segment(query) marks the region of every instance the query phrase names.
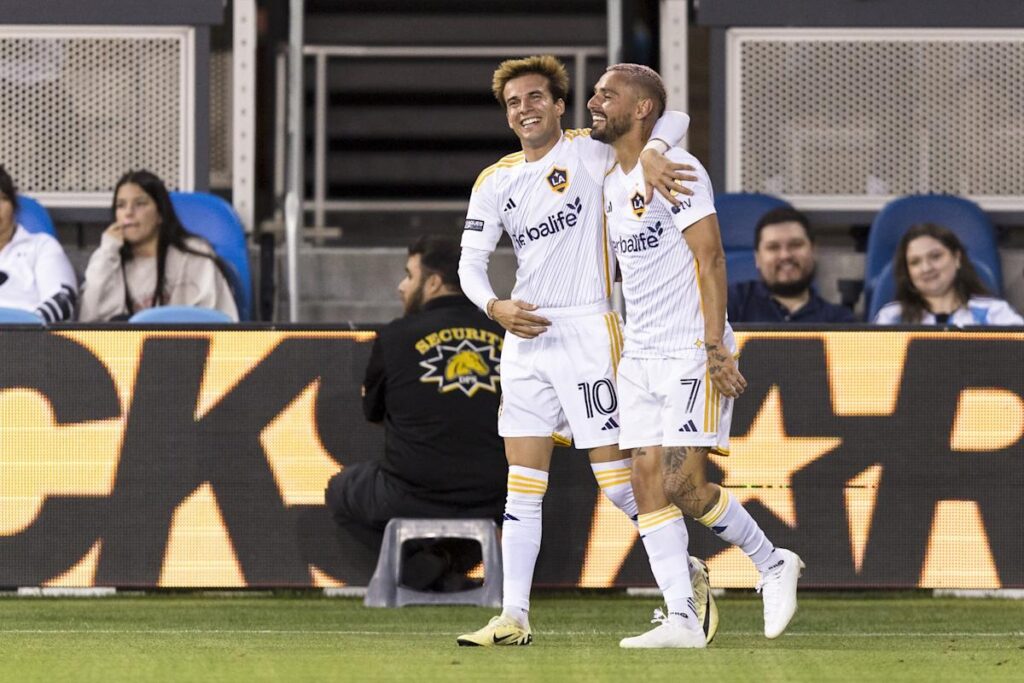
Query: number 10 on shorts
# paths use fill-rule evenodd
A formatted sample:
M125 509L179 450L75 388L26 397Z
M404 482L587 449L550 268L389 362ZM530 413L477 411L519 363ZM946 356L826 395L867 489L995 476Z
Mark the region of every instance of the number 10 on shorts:
M587 418L594 418L595 410L602 415L611 415L617 410L617 399L614 385L610 379L605 378L592 383L584 382L576 385L583 395Z

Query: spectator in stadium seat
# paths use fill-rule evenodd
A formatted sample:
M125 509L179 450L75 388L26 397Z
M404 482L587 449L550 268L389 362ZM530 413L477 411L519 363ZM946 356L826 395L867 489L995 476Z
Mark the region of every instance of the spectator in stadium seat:
M495 417L499 407L499 368L503 329L489 319L461 291L458 270L460 243L444 237L421 238L409 247L404 277L398 287L406 314L382 328L373 346L362 389L365 418L385 426L384 458L350 465L330 480L324 498L337 524L373 551L379 552L386 524L393 518L490 518L500 523L506 491L506 466L503 443L497 432ZM467 580L463 574L480 560L479 544L450 541L423 544L404 563L403 583L416 588L454 589Z
M965 248L954 232L937 224L918 224L910 228L903 236L894 255L893 270L896 288L896 300L885 305L878 312L874 320L876 324L946 324L958 326L985 325L1024 325L1024 319L1004 300L992 297L978 276Z
M112 209L114 221L103 233L100 246L90 257L83 284L80 318L84 322L123 320L144 309L166 305L182 305L218 309L238 321L238 313L224 265L206 240L187 231L178 219L164 183L151 172L141 170L127 172L116 184Z
M795 209L783 207L769 211L759 221L755 231L755 262L761 276L760 280L735 283L728 290L728 318L730 322L855 323L852 311L844 306L829 303L816 292L812 284L816 270L813 233L805 216Z
M13 180L4 167L0 165L0 306L34 312L49 323L72 318L77 297L77 277L61 245L49 234L31 232L15 222L18 200Z

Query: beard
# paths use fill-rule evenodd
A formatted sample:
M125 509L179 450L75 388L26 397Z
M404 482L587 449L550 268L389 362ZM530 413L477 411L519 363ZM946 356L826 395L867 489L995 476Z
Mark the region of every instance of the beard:
M591 137L596 140L608 144L612 144L631 130L631 122L629 118L623 117L606 119L605 126L601 129L592 128Z
M408 298L403 301L405 315L409 315L418 312L422 309L424 301L424 292L423 288L424 282L420 281L414 290L410 293Z
M801 294L809 288L815 277L816 267L812 267L809 271L805 272L800 278L791 281L770 283L765 282L767 289L773 294L784 298L793 297Z

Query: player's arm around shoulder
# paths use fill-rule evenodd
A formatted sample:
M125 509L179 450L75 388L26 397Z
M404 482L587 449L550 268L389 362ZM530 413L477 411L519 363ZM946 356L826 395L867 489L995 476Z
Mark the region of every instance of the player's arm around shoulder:
M661 203L669 210L674 224L679 230L684 231L702 219L716 213L714 203L712 186L707 172L697 158L681 148L671 148L665 155L667 160L674 165L688 169L687 189L686 193L667 198L662 192L652 200Z
M743 392L747 383L739 371L730 349L725 346L724 341L726 318L727 290L726 262L716 215L712 213L701 218L686 228L683 235L696 261L705 332L704 339L710 378L716 389L726 397L734 398Z

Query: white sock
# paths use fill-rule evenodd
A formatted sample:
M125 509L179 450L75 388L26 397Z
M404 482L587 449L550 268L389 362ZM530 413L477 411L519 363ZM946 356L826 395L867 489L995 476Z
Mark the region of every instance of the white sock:
M723 540L739 547L754 563L759 571L764 571L773 563L774 547L751 515L724 489L720 489L720 498L711 510L697 521L709 528Z
M688 569L688 534L680 511L675 505L669 505L659 510L639 515L639 528L653 574L666 602L670 620L684 623L693 628L698 627Z
M631 484L631 457L616 461L591 464L594 475L602 491L615 506L624 512L634 525L638 526L638 510Z
M508 489L502 532L503 580L503 614L520 622L524 627L528 627L528 614L533 573L541 542L542 530L542 503L548 480L548 472L520 466L509 466Z

